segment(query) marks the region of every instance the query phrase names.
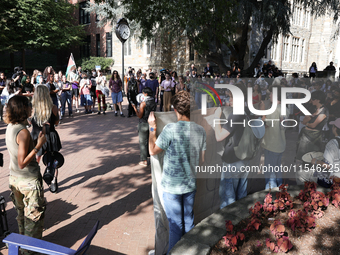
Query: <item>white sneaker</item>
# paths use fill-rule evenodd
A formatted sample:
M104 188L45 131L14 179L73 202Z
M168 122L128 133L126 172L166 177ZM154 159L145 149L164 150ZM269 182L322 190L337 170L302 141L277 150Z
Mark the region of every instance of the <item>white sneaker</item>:
M148 253L148 255L154 255L155 254L155 250L150 250Z

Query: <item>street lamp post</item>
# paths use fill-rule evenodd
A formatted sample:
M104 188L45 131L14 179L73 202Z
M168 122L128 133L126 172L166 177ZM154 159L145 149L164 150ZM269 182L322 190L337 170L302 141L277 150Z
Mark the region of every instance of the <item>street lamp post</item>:
M125 18L122 18L118 20L115 31L117 37L122 43L122 75L123 91L123 95L125 94L124 87L124 65L124 44L129 37L130 35L130 30L128 22Z

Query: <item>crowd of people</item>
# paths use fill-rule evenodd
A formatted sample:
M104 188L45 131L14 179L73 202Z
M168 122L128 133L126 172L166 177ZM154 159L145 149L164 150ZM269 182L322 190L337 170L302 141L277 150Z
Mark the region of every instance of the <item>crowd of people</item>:
M45 68L44 73L36 69L31 76L18 67L11 79L7 80L4 73L0 73L1 105L6 107L5 121L8 125L6 133L6 142L11 158L10 186L18 215L19 233L41 238L43 217L45 206L43 198L42 178L38 162L47 150L56 151L61 150L61 141L54 127L65 117L67 104L69 117L73 116L73 106L78 113L83 106L85 114L97 113L105 115L108 107L107 99L111 90L112 106L116 116L125 117L122 106L124 91L128 100L127 117L137 116L139 120L138 128L140 151L140 165L147 166L149 156L164 152L162 183L164 206L169 223L169 252L181 237L193 227L194 218L193 209L196 189L195 178L192 171L194 166L203 163L206 147L206 133L203 127L190 122L190 111L201 107L201 97L207 87L214 88L216 84L233 84L247 95L247 88L251 88L254 109L268 110L275 100L278 104L277 109L271 114L264 116L252 116L265 122L265 133L260 143L264 153L264 165L280 166L282 156L286 148L286 129L278 122L268 124L265 120L278 119L292 119L298 123L299 135L297 145L296 160L302 161L305 154L315 151L324 153L324 161L312 158L311 163L334 165L335 161L340 161L340 153L338 139L340 132L340 92L339 83L326 79L314 79L317 68L314 62L310 69L310 78L300 78L296 72L287 79L270 61L264 65L255 67L253 79L242 77L242 73L236 62L226 74L215 73L209 62L199 75L194 63L186 73L178 76L176 71L163 69L158 72L149 69L146 73L129 68L124 80L120 78L118 71L114 70L109 81L102 71L83 72L81 68L71 70L66 74L60 71L56 73L51 66ZM248 173L239 171L241 167L249 164L249 160L240 158L233 149L240 144L245 128L224 124L215 126L215 141L224 141L228 146L228 157L222 157L223 165L228 168L235 167L238 174L222 173L220 187L220 208L224 207L247 195L247 181ZM304 117L299 108L289 105L285 116L281 112L281 91L282 87L294 87L305 88L311 92L311 100L304 105L312 115ZM157 124L154 113L159 105L159 111L168 112L174 110L178 122L166 125L158 137L156 137ZM282 172L266 172L264 189L273 188L281 185L283 181ZM222 106L234 107L233 93L216 88L222 101ZM241 121L245 117L251 117L247 108L245 115L236 115L232 113L227 117L228 123ZM58 188L56 171L50 186L51 192L56 192ZM305 98L305 93L287 93L288 98ZM207 102L208 107L214 107L216 96L212 95ZM221 118L222 110L219 106L214 114L217 119ZM312 176L297 176L297 181L309 180ZM35 212L27 216L27 208L34 206ZM330 176L315 179L323 184ZM46 135L45 126L48 122L50 133ZM31 135L26 127L31 124L33 128ZM273 98L273 89L277 90L277 98ZM26 195L27 185L33 192ZM23 204L23 197L27 197L28 202ZM98 105L96 112L95 107L96 100ZM26 231L28 225L31 231Z

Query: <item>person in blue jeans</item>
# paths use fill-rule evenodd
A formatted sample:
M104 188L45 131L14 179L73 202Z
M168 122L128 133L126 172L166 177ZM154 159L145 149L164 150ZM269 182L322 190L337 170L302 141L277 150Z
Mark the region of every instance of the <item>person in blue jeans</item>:
M269 88L270 93L269 97L270 101L262 105L263 109L260 110L270 109L273 99L273 95L272 91L275 86L277 89L277 102L278 104L276 110L272 114L261 117L265 123L266 129L265 134L261 142L261 146L264 150L264 166L267 166L267 170L265 173L265 190L270 189L275 187L279 187L283 182L282 175L282 171L275 171L275 166L278 170L280 168L281 164L282 155L285 150L286 144L285 132L285 128L281 125L281 121L288 118L289 116L289 111L287 107L286 111L286 115L281 115L281 87L277 85ZM279 121L270 121L274 119L278 119Z
M226 146L224 155L227 157L222 158L223 162L224 169L235 169L232 171L222 171L221 175L221 179L219 191L220 199L220 209L246 196L247 194L247 185L248 181L247 179L248 173L240 171L242 166L246 166L249 161L241 160L236 156L235 152L234 147L238 146L244 131L244 127L243 122L246 117L245 115L235 115L232 113L227 118L228 122L222 126L218 123L215 127L215 136L217 142L223 141L227 138L226 144L231 146ZM221 119L222 111L220 107L215 110L215 119ZM243 91L243 94L246 95L246 87L241 83L234 85ZM229 101L231 107L233 107L233 97L232 93L229 93L230 98ZM233 143L229 143L231 138L233 139Z
M72 106L72 86L67 80L66 82L66 77L64 74L62 77L62 81L61 104L61 117L65 116L65 111L66 103L67 101L69 117L73 117Z
M204 162L204 153L206 149L206 133L203 127L193 122L190 122L190 93L186 91L180 91L172 97L171 102L179 122L167 124L162 131L156 141L156 131L157 127L154 112L150 113L148 121L150 127L149 142L149 149L150 155L156 155L164 151L163 172L162 171L161 185L163 189L163 199L165 212L167 216L169 224L169 244L168 253L181 238L186 233L194 227L194 214L193 209L196 190L195 167Z

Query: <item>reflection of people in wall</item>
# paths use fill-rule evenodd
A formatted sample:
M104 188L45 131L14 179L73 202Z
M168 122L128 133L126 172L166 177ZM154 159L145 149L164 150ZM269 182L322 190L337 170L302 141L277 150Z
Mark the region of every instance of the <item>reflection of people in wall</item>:
M230 123L240 123L245 119L245 115L234 115L232 112L228 117L228 122L223 125L216 125L215 129L215 133L216 141L219 142L226 140L226 146L224 154L222 157L223 167L226 167L228 169L236 169L236 172L222 172L219 192L220 196L220 207L221 209L226 206L246 196L247 196L247 181L248 172L240 172L241 168L248 164L248 160L241 160L236 156L234 148L239 145L241 139L244 131L244 126L240 125L230 125ZM215 119L221 119L222 112L221 108L217 108L215 112ZM241 83L239 83L234 86L236 86L243 91L244 95L246 95L246 87ZM232 93L229 93L230 98L229 101L231 107L233 107L233 97Z

